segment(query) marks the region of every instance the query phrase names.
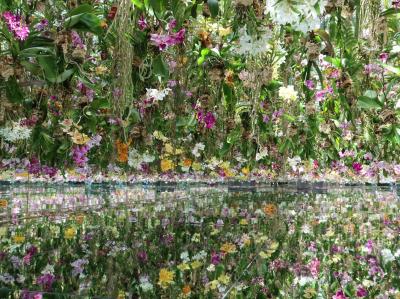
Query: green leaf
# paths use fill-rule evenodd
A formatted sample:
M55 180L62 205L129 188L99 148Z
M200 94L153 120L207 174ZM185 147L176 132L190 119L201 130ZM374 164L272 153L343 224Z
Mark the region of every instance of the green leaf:
M28 71L35 75L39 73L40 71L41 70L39 65L32 63L28 61L21 61L20 64Z
M379 98L371 98L367 96L360 96L357 103L358 107L365 109L378 109L382 108L382 103L377 99Z
M91 13L95 10L94 9L90 4L83 4L72 10L68 13L69 16L80 15L78 14L87 13Z
M191 15L193 18L197 18L197 8L198 4L196 3L192 6L191 11Z
M101 23L99 18L95 15L91 13L81 13L83 14L74 15L66 19L64 24L66 28L79 30L91 32L96 34L100 34L102 31Z
M269 82L266 87L267 89L267 90L271 91L275 91L279 89L282 85L283 84L279 81L273 80Z
M219 7L218 0L209 0L207 1L211 14L211 16L214 18L218 16L219 11Z
M205 48L201 50L201 56L206 56L210 53L210 49L209 48Z
M110 104L106 98L101 98L94 100L91 104L91 109L95 110L102 109L110 108Z
M294 122L296 120L295 117L289 114L284 114L285 119L289 121L290 122Z
M327 57L324 58L324 60L330 63L334 66L338 68L342 67L341 59L339 58L335 58L327 56Z
M151 6L155 12L160 13L162 9L162 2L164 1L160 0L149 0L149 2Z
M134 5L135 6L140 9L142 10L144 6L144 4L142 0L131 0Z
M38 62L44 72L45 78L51 82L55 82L57 78L57 67L56 60L55 56L49 55L42 55L37 57Z
M35 57L39 55L53 55L55 54L54 49L47 47L30 47L32 48L27 48L20 51L19 54L20 57Z
M373 90L367 90L366 92L365 90L364 96L370 98L377 98L377 93Z
M28 39L24 42L23 46L24 50L25 48L42 47L54 47L54 40L50 38L44 37L42 36L32 35L28 37Z
M400 76L400 68L395 67L385 64L379 64L381 65L387 70L399 76Z
M15 77L11 77L5 82L6 88L6 95L9 101L13 103L21 103L23 100L23 94L17 81Z
M75 69L69 69L67 70L66 70L62 73L58 75L54 81L53 81L49 79L50 82L55 83L61 83L68 79L75 71Z
M398 13L400 13L400 9L392 8L390 8L386 10L381 13L380 16L387 16L392 15Z
M167 78L169 75L169 71L167 63L164 60L161 55L160 55L156 57L153 62L153 73L156 75L158 75L164 78Z
M202 56L198 58L197 63L198 66L202 65L205 61L205 57L203 56Z

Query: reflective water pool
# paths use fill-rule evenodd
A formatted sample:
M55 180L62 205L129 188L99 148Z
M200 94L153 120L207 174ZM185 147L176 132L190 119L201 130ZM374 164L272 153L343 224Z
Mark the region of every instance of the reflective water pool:
M212 186L198 185L185 186L159 184L149 185L1 185L0 208L0 298L400 298L400 203L397 191L392 185L384 188L370 187L328 187L321 185L306 185L258 186L233 184Z

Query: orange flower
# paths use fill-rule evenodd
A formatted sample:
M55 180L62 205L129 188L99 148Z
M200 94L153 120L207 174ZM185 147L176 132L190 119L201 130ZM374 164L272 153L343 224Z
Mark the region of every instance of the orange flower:
M232 243L225 243L221 246L220 250L224 253L232 253L236 252L236 245Z
M190 294L191 290L191 289L190 285L186 285L182 288L182 292L184 296L188 296Z
M266 204L263 209L264 213L269 216L272 216L277 213L277 207L273 204Z
M188 167L190 167L192 164L192 160L187 158L188 159L184 159L183 164L183 166Z
M118 156L117 160L122 163L126 163L128 160L128 149L130 144L130 140L128 143L124 143L122 142L118 139L116 142L117 152Z
M7 208L8 204L8 201L5 199L0 199L0 208Z

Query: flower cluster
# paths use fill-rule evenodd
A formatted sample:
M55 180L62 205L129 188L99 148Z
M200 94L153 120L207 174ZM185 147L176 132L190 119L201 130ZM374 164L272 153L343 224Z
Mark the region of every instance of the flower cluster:
M24 22L21 16L20 15L16 15L9 11L5 11L2 16L5 21L7 24L9 31L13 33L16 39L21 40L21 41L26 40L29 35L30 31L29 28Z

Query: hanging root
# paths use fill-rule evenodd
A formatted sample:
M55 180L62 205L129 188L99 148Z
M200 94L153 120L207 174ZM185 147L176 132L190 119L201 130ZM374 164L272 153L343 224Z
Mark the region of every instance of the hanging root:
M117 11L113 24L116 41L113 55L114 61L113 69L115 76L115 82L113 86L113 92L111 95L111 100L113 104L113 111L115 115L122 119L127 107L129 106L132 100L133 83L132 82L132 63L134 55L132 46L129 39L130 39L131 28L133 28L131 19L133 7L131 0L119 0Z

